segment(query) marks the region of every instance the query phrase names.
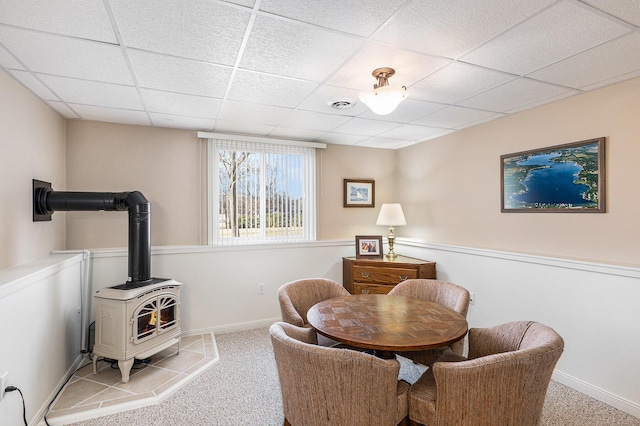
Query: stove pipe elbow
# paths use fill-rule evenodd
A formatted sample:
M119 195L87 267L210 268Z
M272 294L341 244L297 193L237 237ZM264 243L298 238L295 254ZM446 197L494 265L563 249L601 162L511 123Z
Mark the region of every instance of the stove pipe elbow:
M150 237L150 204L143 194L137 191L115 193L107 192L76 192L52 191L50 183L33 180L33 221L50 221L52 213L56 211L129 211L129 217L128 254L130 282L135 283L151 281L150 270L151 244Z

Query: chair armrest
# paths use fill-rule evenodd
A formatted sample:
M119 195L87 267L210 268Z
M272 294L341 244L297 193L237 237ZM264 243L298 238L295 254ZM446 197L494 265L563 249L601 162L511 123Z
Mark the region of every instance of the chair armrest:
M281 326L288 336L300 341L311 344L318 345L317 334L313 329L305 327L300 327L287 323L281 322Z
M279 293L278 295L281 312L282 321L291 324L301 327L305 326L304 320L295 308L293 304L287 295L283 293Z
M521 321L519 322L512 322L503 324L489 328L473 328L469 330L469 350L468 357L471 359L482 357L487 355L518 350L525 333L532 323L527 321Z

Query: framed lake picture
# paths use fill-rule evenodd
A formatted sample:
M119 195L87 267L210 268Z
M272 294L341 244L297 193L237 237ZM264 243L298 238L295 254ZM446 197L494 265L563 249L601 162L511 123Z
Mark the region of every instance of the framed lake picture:
M501 155L501 212L594 212L601 213L605 212L605 137L505 155Z

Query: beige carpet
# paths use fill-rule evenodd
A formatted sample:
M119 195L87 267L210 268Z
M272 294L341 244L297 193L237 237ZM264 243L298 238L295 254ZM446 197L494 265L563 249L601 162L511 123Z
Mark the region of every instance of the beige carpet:
M166 425L239 426L279 426L283 424L281 397L275 364L267 327L253 330L215 336L221 361L157 405L107 416L74 424L78 426ZM640 420L556 382L551 382L543 413L543 426L640 426ZM412 375L418 373L412 365L404 364L401 374Z

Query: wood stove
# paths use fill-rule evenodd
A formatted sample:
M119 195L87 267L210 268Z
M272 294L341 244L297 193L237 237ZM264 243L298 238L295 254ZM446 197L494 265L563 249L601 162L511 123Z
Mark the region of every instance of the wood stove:
M133 289L123 285L102 289L94 295L96 314L95 343L93 350L93 371L97 375L97 361L100 356L118 361L123 383L129 382L130 371L136 359L143 360L175 344L179 353L180 332L180 283L172 279L153 278L152 283Z
M123 192L77 192L53 191L51 183L33 179L33 221L50 221L54 211L129 211L129 279L126 283L100 290L94 295L96 311L95 344L93 350L93 365L95 374L98 356L117 360L124 384L129 381L130 371L136 359L144 359L172 345L180 345L180 283L172 279L154 278L150 277L151 248L150 203L139 191Z

